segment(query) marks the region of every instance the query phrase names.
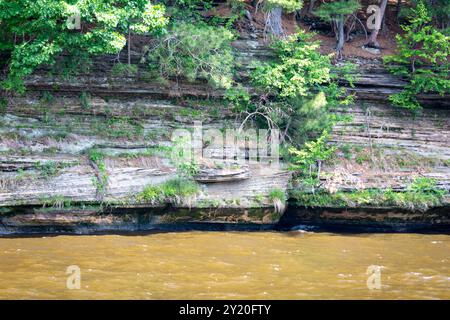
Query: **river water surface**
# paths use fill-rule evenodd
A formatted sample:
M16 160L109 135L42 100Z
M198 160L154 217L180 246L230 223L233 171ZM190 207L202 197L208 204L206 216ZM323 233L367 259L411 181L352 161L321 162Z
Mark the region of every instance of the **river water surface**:
M281 232L196 232L157 233L144 235L113 235L67 236L21 238L0 238L0 299L42 298L50 299L277 299L450 299L450 235L395 234L348 234ZM67 276L66 271L69 265L79 266L81 273L81 288L69 290L66 285ZM371 265L381 266L381 288L369 290L367 286L367 268Z

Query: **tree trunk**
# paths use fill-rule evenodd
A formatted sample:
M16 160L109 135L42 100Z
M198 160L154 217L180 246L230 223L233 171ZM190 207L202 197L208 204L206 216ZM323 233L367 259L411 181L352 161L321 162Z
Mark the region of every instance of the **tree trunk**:
M128 49L127 47L128 51L128 66L132 65L131 64L131 32L129 28L128 33Z
M322 161L320 159L317 164L318 164L317 179L320 180L321 168Z
M343 55L343 49L345 40L344 25L344 16L342 15L340 16L339 17L337 23L337 40L336 51L337 57L335 57L339 60L342 59Z
M313 11L316 0L310 0L309 6L308 9L308 14L311 14Z
M398 20L400 14L401 8L401 0L397 0L396 12L396 16Z
M275 7L268 12L266 16L265 28L265 32L269 31L272 34L277 37L281 37L284 35L284 31L282 25L282 8L280 7Z
M386 9L387 4L388 0L382 0L380 7L379 16L378 18L377 16L377 23L375 27L372 31L369 38L368 43L367 41L366 46L375 48L379 48L380 46L377 40L377 37L379 33Z

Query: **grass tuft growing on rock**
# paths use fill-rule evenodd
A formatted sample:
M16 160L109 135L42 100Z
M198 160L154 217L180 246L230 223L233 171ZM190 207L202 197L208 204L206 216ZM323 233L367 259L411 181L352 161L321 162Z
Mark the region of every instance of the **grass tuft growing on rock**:
M269 200L272 202L276 212L279 213L285 212L284 211L286 207L286 200L287 202L286 194L283 190L279 189L272 189L269 194Z
M171 203L180 204L188 200L196 195L199 191L199 185L194 181L188 179L182 178L174 178L163 183L159 185L149 185L145 187L143 191L138 194L136 198L138 202L143 202L155 204L160 203L166 202Z
M313 193L297 190L291 191L291 197L295 199L298 205L302 205L308 207L362 207L366 206L373 207L394 207L417 211L425 211L430 208L442 205L444 198L448 191L436 188L436 180L422 177L416 179L407 187L406 191L401 192L397 192L391 189L382 190L380 189L370 189L347 192L340 191L335 193L330 193L323 190Z

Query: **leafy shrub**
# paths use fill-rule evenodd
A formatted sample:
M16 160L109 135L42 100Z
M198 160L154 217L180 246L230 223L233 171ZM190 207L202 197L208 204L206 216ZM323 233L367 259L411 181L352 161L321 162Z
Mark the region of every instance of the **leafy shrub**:
M71 207L72 203L72 200L62 195L56 195L54 196L42 198L38 200L42 203L43 208L49 207L59 209L67 208Z
M422 2L425 6L433 20L433 24L437 27L441 29L445 29L450 27L449 15L450 11L450 1L446 0L434 0L430 1L416 0L411 0L413 7L404 7L400 12L400 18L406 18L410 16L411 12L418 3Z
M281 97L286 98L292 98L298 96L307 97L312 95L312 88L329 83L331 79L330 71L331 69L330 56L322 55L318 50L320 44L317 42L310 42L311 35L303 32L298 33L290 36L283 40L275 42L272 46L275 53L278 58L271 63L265 63L256 66L256 69L252 76L254 84L267 90L271 93L277 94Z
M226 90L225 95L225 99L230 103L234 110L234 111L239 112L245 111L246 109L250 107L251 103L251 98L249 93L247 89L246 89L240 84L237 85Z
M131 65L120 63L118 63L114 65L111 71L111 73L114 77L129 76L134 76L137 74L138 70L138 69L137 65Z
M320 174L321 166L323 162L331 158L335 151L336 147L326 145L329 134L327 131L324 131L320 137L315 141L306 142L303 148L299 150L293 147L289 148L289 152L294 155L294 164L291 168L299 170L304 176L308 176L308 174L310 178L315 178L320 179Z
M184 78L191 82L200 79L207 80L210 85L217 88L227 88L231 87L233 75L234 59L231 45L234 35L229 31L222 27L215 27L203 25L199 26L183 23L175 26L166 36L157 39L148 52L148 61L151 72L163 80L176 79Z

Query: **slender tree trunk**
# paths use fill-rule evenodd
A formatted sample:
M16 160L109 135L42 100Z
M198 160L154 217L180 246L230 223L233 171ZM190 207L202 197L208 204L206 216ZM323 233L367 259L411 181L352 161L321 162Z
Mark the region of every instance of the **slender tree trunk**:
M268 31L272 34L277 37L281 37L284 35L284 31L282 25L282 8L280 7L276 7L272 9L267 13L266 20L265 31L267 32Z
M378 35L381 28L382 23L386 9L387 4L388 0L382 0L380 7L379 16L376 21L379 22L372 31L370 35L369 39L366 45L370 47L372 47L379 48L380 46L377 40Z
M308 12L310 14L311 14L314 8L314 7L316 0L310 0L309 6L308 9L307 13Z
M402 0L397 0L396 10L396 14L397 18L398 19L401 9L401 4Z
M129 28L128 33L128 49L127 47L128 51L128 66L132 65L131 64L131 32Z
M337 23L337 41L336 50L337 58L338 60L342 59L343 55L343 49L345 40L344 25L344 16L342 15L340 16L339 17Z
M317 179L320 180L321 168L322 161L320 160L319 159L318 164Z

